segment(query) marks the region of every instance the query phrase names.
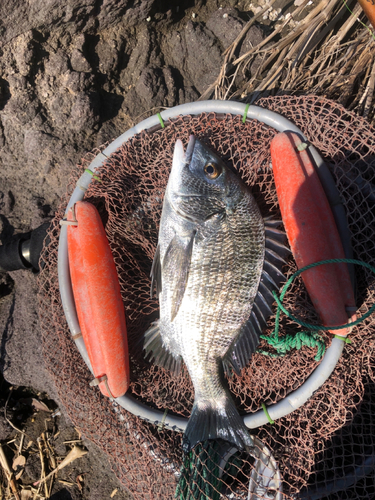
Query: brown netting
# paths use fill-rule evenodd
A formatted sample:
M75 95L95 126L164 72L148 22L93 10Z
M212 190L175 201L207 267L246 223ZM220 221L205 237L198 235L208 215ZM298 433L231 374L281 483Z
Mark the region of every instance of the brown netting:
M106 161L99 174L102 182L93 181L84 197L99 208L115 259L126 311L131 362L131 385L129 391L136 398L158 409L189 417L193 399L193 389L186 370L176 378L168 372L144 361L138 340L158 313L158 303L150 298L150 269L155 249L164 192L170 169L175 140L180 137L185 144L192 133L210 143L226 161L233 164L250 186L264 216L279 215L270 162L269 143L277 131L253 119L242 124L242 117L210 114L181 117L166 124L165 128L142 133L126 143ZM374 498L372 467L375 461L375 364L375 317L370 317L352 331L352 343L346 346L333 374L304 406L276 422L251 431L268 446L281 468L285 498L310 497L321 498L341 488L348 490L338 498ZM105 451L117 476L136 499L162 499L174 497L182 460L181 435L145 422L112 403L95 388L89 387L91 376L77 350L69 332L60 300L57 275L57 254L59 225L75 182L91 161L90 155L73 173L68 193L52 223L42 257L45 266L39 277L40 322L43 334L45 359L62 401L71 419L84 435ZM355 258L375 266L374 236L375 232L375 131L366 121L328 99L312 97L274 97L260 100L257 105L278 112L293 121L322 154L332 173L346 209ZM302 385L318 364L314 359L317 350L304 347L277 359L257 352L239 377L233 376L229 384L241 413L256 412L264 404L271 405ZM253 461L244 454L237 454L226 467L220 487L222 498L246 498ZM301 280L297 278L285 300L286 307L294 314L310 322L319 323ZM358 306L363 314L375 302L374 277L366 268L356 268ZM283 318L279 334L298 332L300 327ZM296 269L292 258L286 273L290 276ZM263 340L260 347L263 351L274 352ZM332 336L322 334L328 348ZM268 334L273 330L274 318L270 318ZM263 498L274 498L271 491Z

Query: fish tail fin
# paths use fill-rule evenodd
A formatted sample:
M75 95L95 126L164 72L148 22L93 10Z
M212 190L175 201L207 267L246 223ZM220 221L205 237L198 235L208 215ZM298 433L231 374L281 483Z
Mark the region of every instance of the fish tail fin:
M219 403L208 401L195 401L193 407L183 438L183 450L186 452L190 451L196 444L210 440L215 440L220 439L231 443L238 449L250 450L254 448L254 442L249 433L231 398L227 397L224 402Z

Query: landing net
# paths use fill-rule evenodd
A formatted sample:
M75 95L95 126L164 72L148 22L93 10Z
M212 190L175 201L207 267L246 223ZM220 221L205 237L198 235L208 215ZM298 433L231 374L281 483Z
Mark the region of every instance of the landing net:
M84 198L97 207L104 223L117 268L127 318L131 379L130 394L151 407L188 417L192 408L193 388L186 369L177 378L165 370L145 361L139 343L140 336L158 315L158 302L150 298L150 269L156 246L163 197L171 166L174 143L180 137L186 146L190 134L194 134L213 147L226 162L234 166L251 189L264 216L280 217L273 179L269 147L276 130L255 120L242 121L242 116L208 114L180 117L132 138L107 159L99 172L100 181L92 181ZM250 431L271 449L281 471L285 498L339 498L368 499L374 497L375 425L375 316L355 328L331 377L301 408L275 422ZM52 222L42 255L44 267L39 276L39 311L45 363L55 383L60 400L73 423L106 453L116 475L136 499L173 499L182 463L181 434L147 422L129 413L103 396L98 389L89 386L92 377L76 348L66 322L60 299L57 274L57 255L60 226L68 200L77 180L98 152L86 156L73 171L67 194ZM374 236L375 232L375 131L366 121L328 99L311 97L273 97L259 100L257 105L279 113L295 123L323 156L332 174L346 210L355 258L375 266ZM316 349L305 347L299 350L292 350L283 357L268 356L257 351L239 377L235 375L228 382L240 414L251 413L280 401L303 384L319 363L314 360ZM220 477L215 487L219 498L247 499L254 460L244 453L238 453L220 462ZM283 302L292 314L312 323L320 323L302 282L298 277ZM356 268L357 305L361 313L365 313L375 301L374 276L366 268ZM280 325L280 337L298 332L301 328L284 317ZM297 269L291 257L284 271L288 277ZM257 498L274 499L274 490L266 488ZM261 341L260 350L276 354L266 341ZM320 332L327 348L331 342L331 334ZM270 320L265 334L271 334L274 326L274 315Z

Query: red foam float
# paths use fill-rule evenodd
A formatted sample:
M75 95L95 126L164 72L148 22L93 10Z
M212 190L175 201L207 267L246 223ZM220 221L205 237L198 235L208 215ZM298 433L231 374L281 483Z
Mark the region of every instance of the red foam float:
M112 254L99 213L93 205L87 202L77 202L67 216L68 221L77 222L77 225L68 225L67 232L69 264L74 298L79 322L84 340L97 384L104 395L115 398L123 395L128 390L130 377L126 322L123 303L117 274Z
M301 151L297 148L303 143L297 134L290 132L276 134L271 143L271 153L274 177L282 218L293 255L299 269L307 265L323 260L339 258L345 258L344 251L334 218L328 201L307 149ZM313 304L325 326L338 326L348 323L348 317L355 321L355 299L348 269L345 263L339 264L326 264L305 271L301 275ZM335 334L345 336L350 332L349 328L330 331Z

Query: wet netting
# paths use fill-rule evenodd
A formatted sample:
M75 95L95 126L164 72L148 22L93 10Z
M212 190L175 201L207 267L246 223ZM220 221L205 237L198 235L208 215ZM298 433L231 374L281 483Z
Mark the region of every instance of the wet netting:
M269 147L276 130L255 120L242 121L242 116L208 114L183 116L166 123L164 129L158 128L136 135L108 158L99 172L100 181L92 180L84 199L97 206L101 215L116 263L127 319L131 377L130 394L152 407L188 417L192 407L193 389L186 369L178 377L144 360L139 341L141 335L158 315L158 302L150 297L150 270L156 246L162 203L176 139L181 138L186 148L190 133L196 135L214 148L226 162L233 165L251 188L263 215L280 217L273 179ZM333 374L305 405L285 417L249 432L268 447L277 463L282 477L284 498L374 498L375 426L375 317L371 316L353 330ZM95 153L86 157L73 173L67 194L51 225L42 256L44 267L39 277L40 324L42 329L44 358L69 417L85 436L97 444L107 455L115 474L136 499L174 499L182 465L181 434L137 418L102 395L98 388L88 386L92 377L74 344L65 319L60 299L57 274L57 253L61 219L76 181L94 157ZM331 101L312 97L273 97L260 100L257 105L279 113L294 122L323 156L333 176L346 210L355 258L375 266L375 131L366 121ZM251 413L277 402L302 385L320 362L315 361L316 348L291 349L284 357L271 356L276 352L263 339L260 347L240 376L235 375L228 381L240 414ZM212 498L247 499L255 461L245 453L229 453L217 459L218 467ZM312 323L319 323L301 279L297 277L284 300L284 304L295 315ZM356 266L356 299L360 315L368 311L375 300L375 277L368 269ZM296 333L302 329L283 315L280 325L280 336ZM187 490L201 491L204 499L204 459L202 454L203 467ZM271 487L250 498L280 498ZM289 277L297 268L291 256L284 272ZM331 342L331 334L320 332L327 348ZM273 332L275 316L269 320L267 334ZM211 450L210 457L219 451Z

